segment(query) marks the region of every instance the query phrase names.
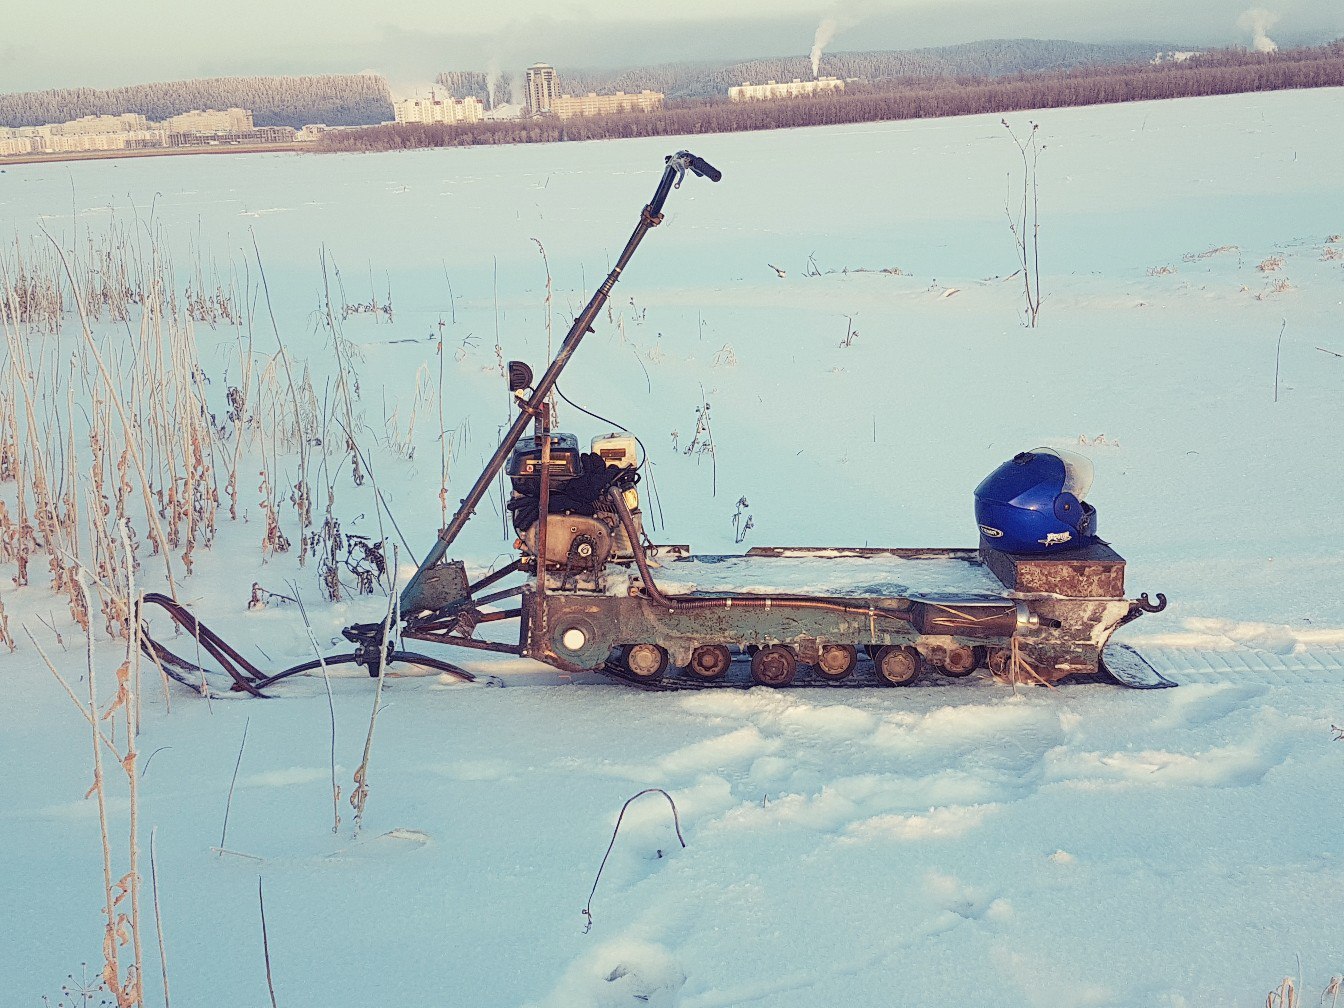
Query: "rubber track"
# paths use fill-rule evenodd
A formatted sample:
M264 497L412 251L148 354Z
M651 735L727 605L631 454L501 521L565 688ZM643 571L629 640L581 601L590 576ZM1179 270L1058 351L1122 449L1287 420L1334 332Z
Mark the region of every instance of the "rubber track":
M725 677L707 681L694 676L671 673L656 681L644 680L633 676L616 664L610 662L596 672L625 685L650 692L666 692L729 689L745 690L761 686L750 677L749 662L736 660ZM800 664L793 683L782 689L809 688L840 690L849 689L898 689L910 686L929 687L956 686L961 679L944 675L936 671L928 671L904 687L896 687L880 678L870 662L860 659L858 667L852 674L842 680L833 680L816 674ZM982 671L976 675L988 674Z
M1287 655L1250 648L1216 649L1142 645L1134 648L1162 675L1180 685L1207 684L1241 684L1290 687L1309 685L1344 684L1344 647L1320 646ZM638 679L611 663L599 672L606 677L649 692L663 692L714 689L748 689L756 686L745 662L737 661L725 679L706 682L693 677L673 674L654 682ZM870 664L861 660L856 673L839 682L812 674L801 668L791 688L856 689L892 688L879 681ZM958 680L928 671L912 684L919 687L956 685ZM1079 683L1099 683L1107 680L1090 677L1073 680ZM980 680L986 673L981 669L970 680Z

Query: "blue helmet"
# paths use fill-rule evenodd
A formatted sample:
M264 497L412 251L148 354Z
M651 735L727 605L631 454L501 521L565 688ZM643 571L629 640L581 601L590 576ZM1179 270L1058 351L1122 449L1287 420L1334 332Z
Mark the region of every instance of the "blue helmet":
M994 470L975 489L975 512L983 543L995 549L1013 553L1049 553L1081 548L1095 542L1097 527L1096 510L1082 499L1092 483L1093 467L1087 459L1071 452L1039 447L1033 451L1020 453Z

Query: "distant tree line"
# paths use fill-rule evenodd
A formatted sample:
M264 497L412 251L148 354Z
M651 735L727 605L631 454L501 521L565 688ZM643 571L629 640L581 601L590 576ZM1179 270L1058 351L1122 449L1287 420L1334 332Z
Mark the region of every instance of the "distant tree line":
M438 74L433 82L458 100L474 96L489 108L489 91L487 75L483 72L475 71L446 71ZM514 99L510 80L500 74L495 81L495 105L517 102L521 103L522 97Z
M1090 65L1110 65L1145 61L1155 56L1160 47L1150 44L1091 44L1054 40L1015 39L982 41L952 46L903 51L847 52L822 55L820 74L871 81L883 81L910 77L1001 76ZM726 63L722 61L678 62L619 70L558 70L558 85L562 93L572 94L657 91L672 99L698 99L722 97L728 88L748 81L758 83L812 78L810 58L799 56ZM433 82L455 98L475 97L488 102L487 75L481 71L455 71L440 72ZM495 103L524 102L525 95L512 95L512 79L502 75L496 79Z
M996 77L1085 66L1129 64L1150 60L1158 54L1158 46L1137 44L1105 45L1052 40L1015 39L986 41L906 51L850 52L824 53L820 60L819 74L877 82L913 77ZM798 56L737 62L732 64L680 62L614 72L559 70L560 89L571 94L626 92L637 92L646 88L664 93L670 99L710 98L724 95L729 87L747 83L813 78L810 57Z
M740 103L700 101L671 103L660 111L562 120L549 117L451 125L429 124L394 124L328 133L321 139L322 150L366 151L712 133L975 114L1286 89L1344 86L1344 39L1326 46L1272 53L1225 50L1175 62L1053 71L992 80L981 77L909 78L850 86L843 94Z
M106 90L86 88L52 90L0 95L0 125L14 127L58 123L90 115L143 114L155 122L195 109L245 108L253 113L255 126L301 126L312 123L340 126L366 125L391 120L393 111L387 83L383 78L370 75L318 75L310 76L234 77L143 84Z

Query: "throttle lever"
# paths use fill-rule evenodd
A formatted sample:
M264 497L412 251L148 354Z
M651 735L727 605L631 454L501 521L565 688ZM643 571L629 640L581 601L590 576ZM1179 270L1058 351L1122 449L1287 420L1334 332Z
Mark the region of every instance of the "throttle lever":
M674 155L667 156L665 160L668 166L674 173L674 180L671 188L679 189L687 169L690 165L688 158L693 156L682 150Z

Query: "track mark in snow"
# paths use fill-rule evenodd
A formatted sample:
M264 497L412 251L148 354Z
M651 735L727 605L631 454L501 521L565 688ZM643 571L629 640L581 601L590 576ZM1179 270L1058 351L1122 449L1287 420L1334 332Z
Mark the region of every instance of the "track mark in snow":
M924 878L925 890L933 900L947 910L966 920L985 920L993 922L1002 922L1013 918L1012 905L1005 899L991 896L983 890L967 885L955 876L931 870Z
M778 995L815 988L819 990L818 1004L832 1003L824 996L839 978L860 975L888 968L887 961L910 948L947 933L964 924L965 919L950 911L943 911L903 935L881 944L873 951L851 959L834 962L828 968L778 975L771 979L727 988L714 988L682 1000L676 1008L729 1008L764 1001ZM901 961L906 962L904 954Z
M675 1008L681 1003L680 992L687 979L686 973L672 954L663 946L632 938L622 938L605 944L579 957L571 963L555 987L535 1008L568 1008L580 1005L590 1008Z
M1344 681L1344 648L1325 646L1298 647L1290 653L1245 647L1223 649L1207 648L1186 648L1153 644L1138 644L1137 649L1158 671L1182 685L1201 683L1251 684L1275 687L1294 687L1317 684L1338 684Z

